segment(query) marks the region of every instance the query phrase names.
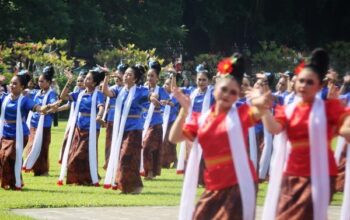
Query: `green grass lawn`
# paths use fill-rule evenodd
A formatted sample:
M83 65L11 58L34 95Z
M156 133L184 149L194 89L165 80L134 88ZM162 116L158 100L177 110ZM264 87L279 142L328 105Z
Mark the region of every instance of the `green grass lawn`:
M179 204L182 181L182 176L176 175L174 169L163 169L161 177L151 181L144 181L144 189L141 195L128 195L120 194L120 191L106 190L101 187L67 186L67 185L60 187L56 185L60 169L60 167L57 162L60 148L62 143L66 122L60 122L58 127L52 128L52 138L50 148L50 176L46 177L34 177L32 173L23 175L25 186L22 191L13 191L0 189L0 219L30 219L30 218L14 215L8 212L9 209L18 208L37 208L60 207L73 207L104 206L173 206ZM102 128L99 140L99 172L102 178L100 183L103 184L103 178L105 173L102 168L104 160L104 150L105 130ZM266 192L266 184L261 184L259 188L258 201L259 206L263 203L264 196ZM338 205L342 202L341 194L337 194L334 198L333 204ZM200 194L202 189L197 192Z

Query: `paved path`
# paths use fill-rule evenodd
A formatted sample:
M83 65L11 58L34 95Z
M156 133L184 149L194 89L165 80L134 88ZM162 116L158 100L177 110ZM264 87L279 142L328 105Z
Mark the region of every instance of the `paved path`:
M35 219L44 220L57 220L61 219L70 220L86 220L90 219L99 220L97 219L106 220L142 220L176 220L178 216L178 207L100 207L96 208L88 207L84 207L82 208L53 208L31 209L15 209L11 211L19 215L25 215L31 217ZM333 206L329 208L329 220L339 220L340 207L338 206ZM257 218L255 219L260 219L262 207L258 207L257 212Z

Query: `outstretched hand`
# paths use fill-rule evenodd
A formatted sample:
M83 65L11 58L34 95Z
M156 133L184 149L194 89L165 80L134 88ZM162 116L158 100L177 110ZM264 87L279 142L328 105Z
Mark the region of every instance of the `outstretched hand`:
M266 109L271 108L271 107L273 103L273 97L270 90L264 93L262 93L257 89L253 89L251 88L246 91L246 97L250 100L251 104L252 105L258 108L262 109Z

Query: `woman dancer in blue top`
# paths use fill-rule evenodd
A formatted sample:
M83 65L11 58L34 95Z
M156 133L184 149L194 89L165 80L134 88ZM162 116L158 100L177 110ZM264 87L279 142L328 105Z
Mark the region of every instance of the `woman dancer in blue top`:
M148 89L150 93L154 93L160 102L153 104L150 102L145 103L144 107L147 109L146 114L146 118L144 126L143 135L143 159L144 173L145 179L152 179L157 176L161 175L161 151L163 135L163 127L162 129L163 120L161 112L161 102L169 100L169 96L163 87L157 86L161 69L160 65L157 61L149 62L149 69L147 75Z
M163 168L170 168L171 164L175 168L177 164L177 159L176 144L171 143L169 140L169 133L173 123L175 121L179 111L179 104L177 100L172 96L171 91L171 77L166 79L164 84L164 88L170 96L169 99L162 102L163 106L162 110L163 112L163 120L165 120L166 120L166 111L167 105L169 109L170 107L170 111L169 113L167 127L162 132L166 131L164 136L164 133L163 135L164 139L163 140L161 163ZM164 121L163 126L166 122Z
M103 124L104 100L103 94L97 88L104 78L105 74L103 70L97 67L92 70L90 70L84 80L85 90L81 92L77 91L68 94L68 87L72 82L72 78L71 74L67 74L69 79L61 94L61 98L76 102L76 107L74 117L76 116L76 123L71 125L72 126L68 129L75 128L73 133L68 134L73 136L72 141L67 141L66 148L63 157L61 171L61 175L57 185L63 185L64 169L67 168L67 184L88 185L99 186L99 181L97 165L97 146L100 127L100 124Z
M32 113L34 114L29 114L28 119L30 122L30 134L27 146L26 147L26 153L27 157L24 163L24 168L27 172L33 170L35 176L48 176L49 172L49 147L51 140L51 127L53 119L53 115L51 114L44 116L37 112ZM57 100L57 95L54 91L50 89L54 74L54 68L51 66L46 66L43 71L39 78L39 82L38 82L40 89L37 93L34 98L34 102L40 106L55 103ZM39 123L41 117L42 123Z
M110 154L111 145L112 139L112 133L114 120L115 106L116 99L115 94L111 97L108 96L109 93L105 94L107 98L105 109L105 113L106 117L102 118L107 121L106 126L106 132L105 153L105 163L103 167L105 169L107 169L108 161ZM119 64L115 73L114 77L115 81L115 85L112 86L108 89L114 94L112 91L121 89L123 86L123 76L128 66L127 64ZM104 84L108 84L109 80L109 75L106 75L104 82Z
M22 162L22 152L24 147L28 140L29 130L25 122L25 117L30 110L44 114L47 110L49 106L42 106L36 105L29 97L21 95L23 92L30 79L30 77L27 73L22 75L17 75L12 78L10 83L11 93L3 95L0 99L1 112L0 127L0 177L1 187L5 189L15 189L20 190L23 186L21 174Z

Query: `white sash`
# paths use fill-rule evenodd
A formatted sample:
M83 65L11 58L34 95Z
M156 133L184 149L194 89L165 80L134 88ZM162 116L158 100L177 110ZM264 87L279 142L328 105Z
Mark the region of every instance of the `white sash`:
M264 126L264 131L263 129L264 135L264 147L259 164L259 178L261 179L265 179L269 169L270 165L271 158L272 154L273 142L273 138L272 134L270 134Z
M334 155L335 159L337 165L339 165L340 160L343 149L346 143L346 141L344 137L340 136L338 136L337 141L337 143L335 153ZM347 107L350 107L350 101L348 104L347 102Z
M23 98L23 95L20 95L17 102L16 126L16 155L14 171L15 177L15 185L18 189L22 187L21 173L22 165L22 154L24 146L23 133L23 128L21 110L21 106ZM5 119L5 111L11 95L10 94L5 97L1 107L0 129L0 139L2 138L3 134L4 125Z
M234 104L225 119L233 162L241 194L243 211L243 220L253 220L255 216L256 193L252 174L250 169L247 151L246 151L240 119L235 105ZM201 161L202 150L198 143L198 139L197 137L190 153L187 171L185 177L181 199L179 219L182 220L188 220L192 219L195 207L194 200L195 202L196 191L198 180L200 159ZM201 127L210 112L210 111L200 117L199 127Z
M125 125L129 112L136 90L136 85L130 88L128 96L125 102L124 108L122 110L123 100L127 88L123 87L117 97L116 101L114 117L113 129L112 138L111 151L107 168L104 184L104 188L110 188L111 186L115 186L115 182L116 172L118 168L119 161L119 157Z
M323 220L327 219L327 212L329 201L330 192L329 191L329 174L327 136L327 122L325 110L325 105L322 99L316 97L309 117L309 125L308 129L310 138L310 151L311 173L311 184L314 215L314 220ZM286 130L275 136L274 147L275 151L271 167L272 172L271 173L270 181L263 211L263 220L275 219L280 191L283 169L288 156L288 148L290 148L290 144L287 137ZM296 102L286 107L286 114L287 118L290 118L297 104Z
M164 108L163 117L163 126L162 124L163 135L162 139L164 142L165 137L168 127L169 121L171 110L172 107L170 105L166 105ZM173 97L171 93L170 95L170 101Z
M153 103L151 101L150 104L145 121L142 134L142 141L144 141L145 136L149 128L155 107ZM144 173L144 163L143 152L143 148L141 151L141 158L140 169L140 173ZM154 90L154 94L157 95L159 94L159 86L156 86Z
M28 155L25 161L24 162L23 167L25 170L29 170L32 169L40 154L42 146L43 138L44 121L45 115L40 114L39 120L34 139L33 141L31 150ZM42 106L46 105L47 103L48 98L51 92L53 92L52 89L49 89L47 93L45 95L43 99ZM30 119L29 116L27 120L31 120L31 117ZM40 92L40 91L36 94L38 95Z
M64 149L62 161L61 170L60 175L58 179L58 184L61 185L63 184L63 180L66 175L67 171L67 167L69 151L72 144L73 137L76 123L78 118L79 108L81 100L85 94L85 90L79 93L75 108L74 109L72 120L68 121L69 132L66 144L66 146Z
M67 137L65 136L69 137L66 135L69 135L70 122L73 120L74 114L74 102L71 102L70 107L70 111L67 125L65 131L65 135L63 136ZM59 158L59 160L61 160L63 153L63 148L61 148Z
M90 175L92 180L92 184L97 185L99 181L98 176L97 155L96 151L97 149L97 131L96 126L97 128L96 121L96 116L97 96L98 91L97 87L96 87L92 95L92 101L90 113L90 117L89 136L89 161Z
M257 168L257 162L258 158L257 153L257 145L255 129L256 128L252 127L248 129L249 142L249 146L250 158L255 168L256 170Z
M336 164L337 164L338 167L339 165L339 164L342 152L344 147L345 147L346 141L344 137L340 136L338 136L337 141L336 149L334 155Z
M108 109L110 102L110 97L107 97L106 102L106 103L103 116L102 119L105 120L109 110Z
M182 142L181 142L179 154L178 159L177 169L177 173L183 173L185 168L186 146L186 142L184 141ZM209 110L210 106L211 96L211 91L213 91L209 88L207 88L204 98L202 106L201 114L203 114ZM186 123L190 122L191 121L192 113L193 108L195 99L199 92L199 89L197 88L191 93L190 97L191 101L191 105L189 110L188 115L186 119Z
M350 178L350 146L348 143L347 147L347 151L346 155L347 159L346 158L345 176L345 181L343 198L343 202L341 210L341 220L349 220L350 218Z

